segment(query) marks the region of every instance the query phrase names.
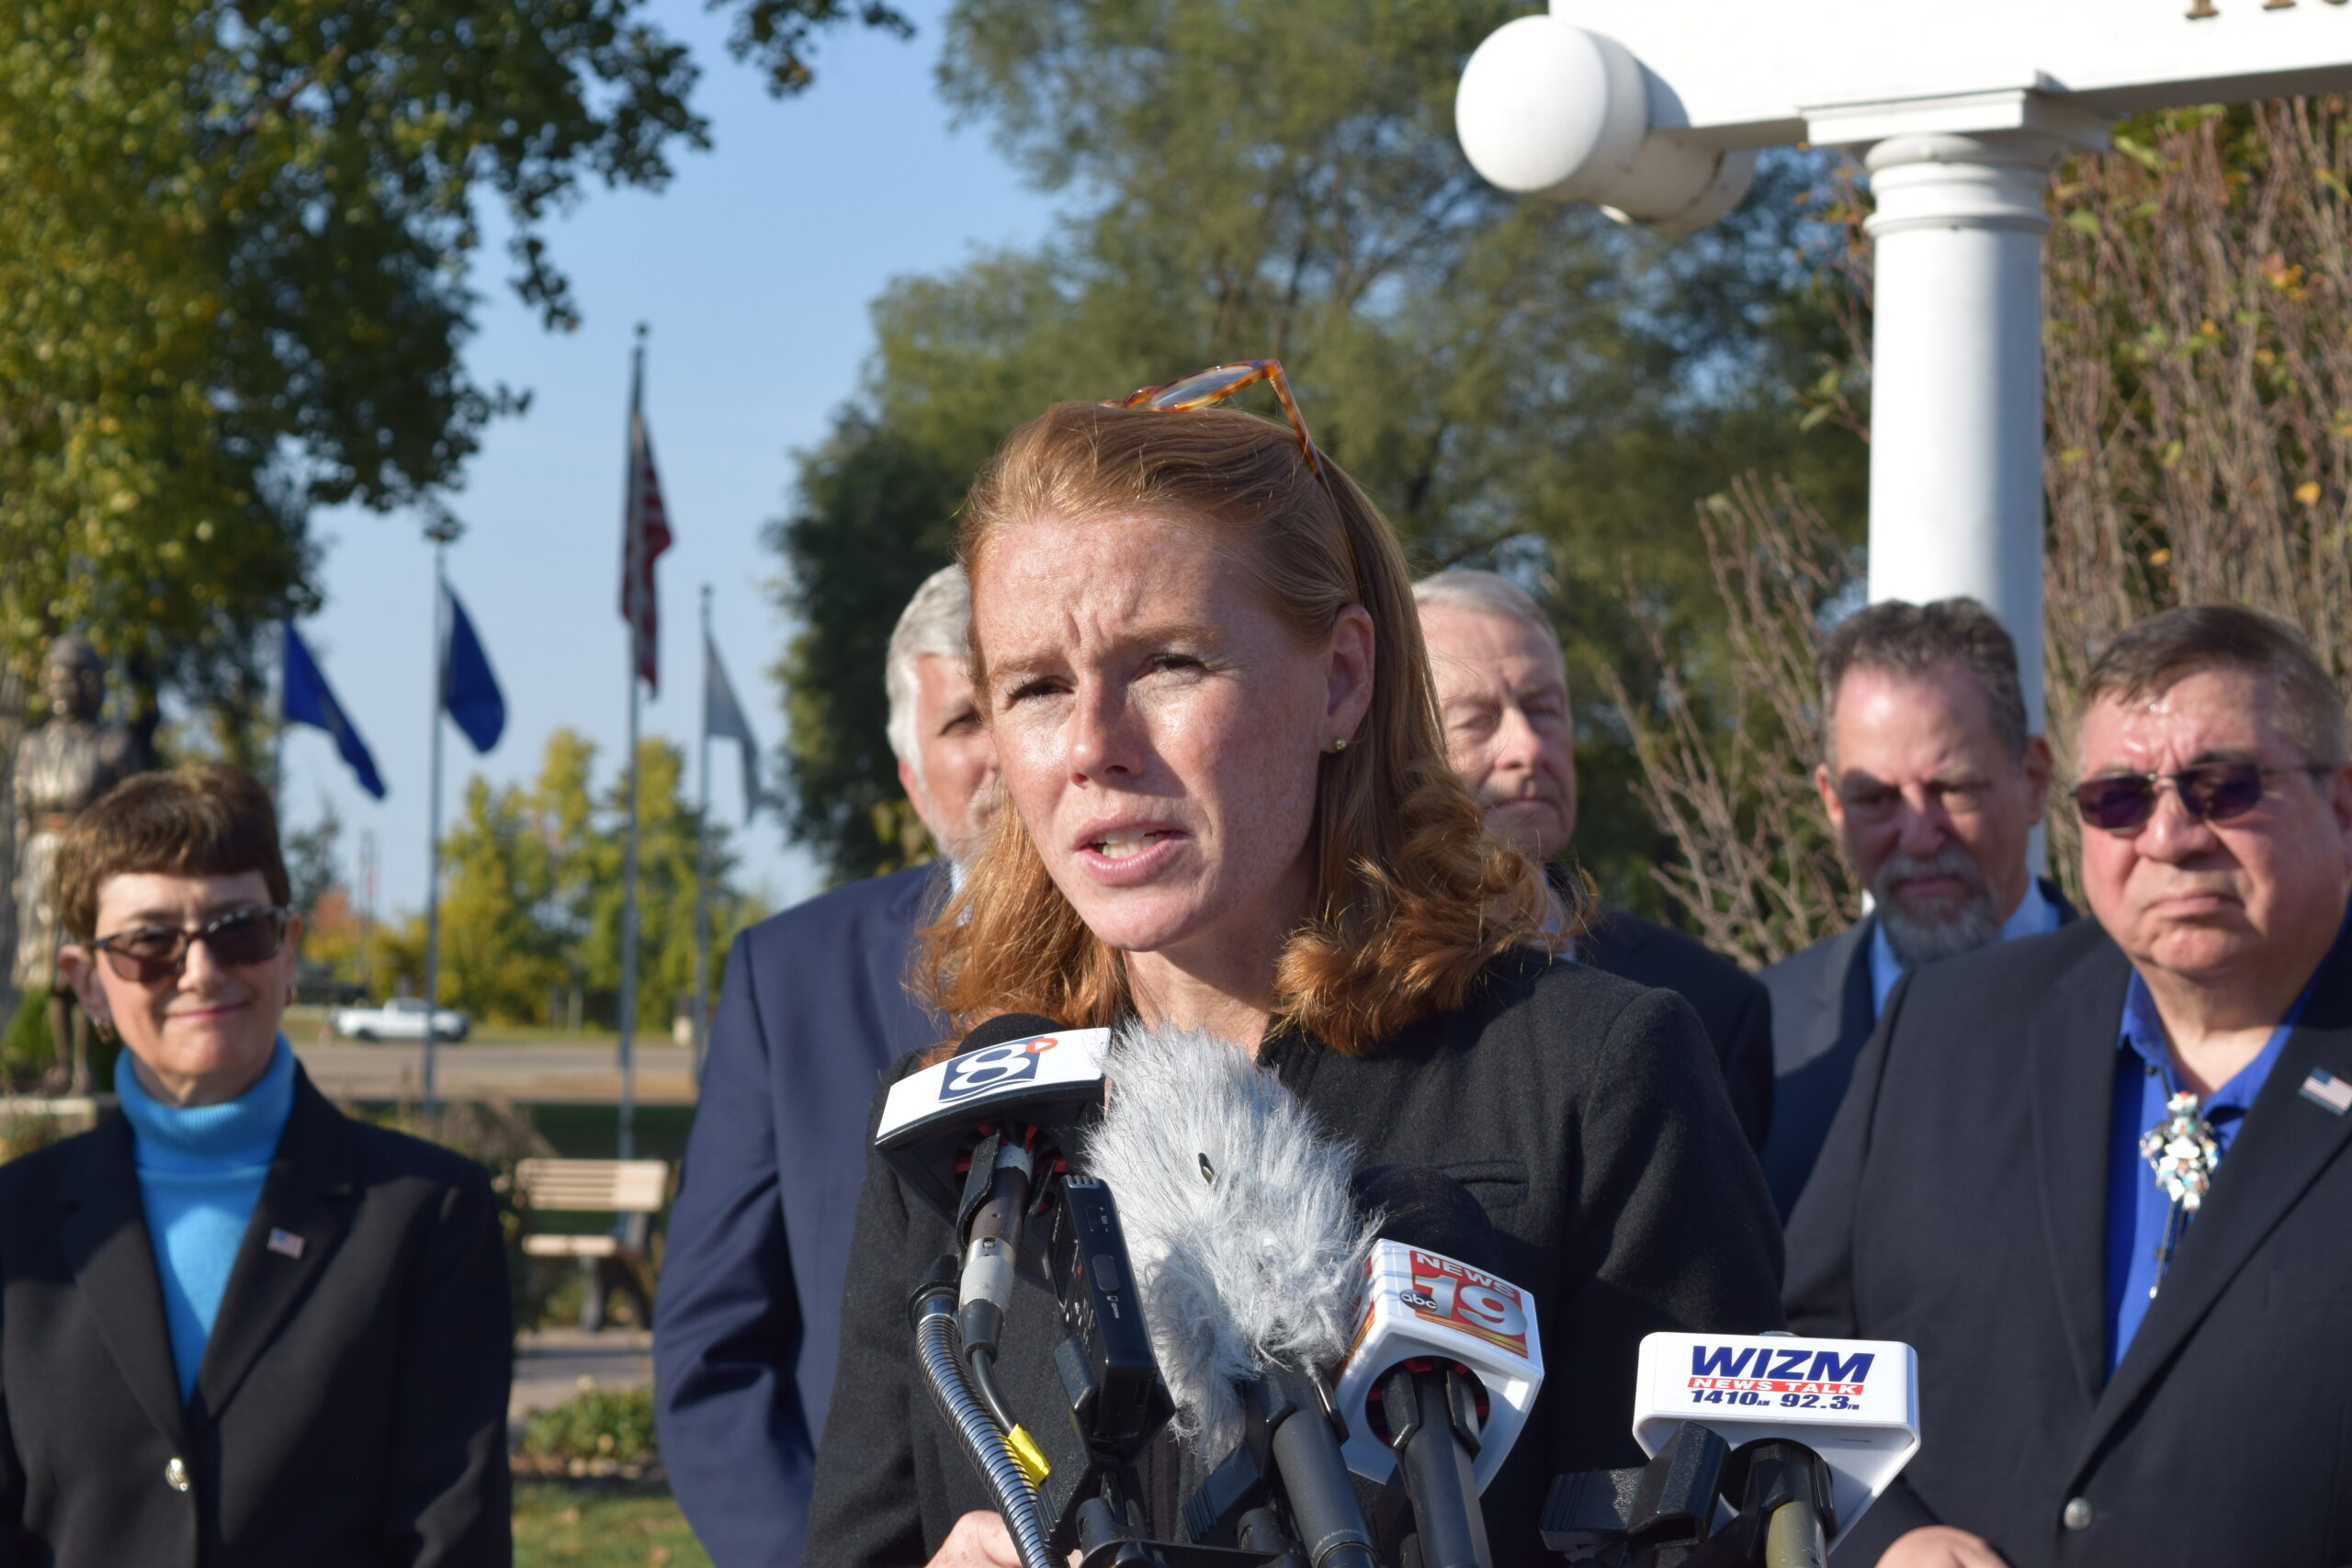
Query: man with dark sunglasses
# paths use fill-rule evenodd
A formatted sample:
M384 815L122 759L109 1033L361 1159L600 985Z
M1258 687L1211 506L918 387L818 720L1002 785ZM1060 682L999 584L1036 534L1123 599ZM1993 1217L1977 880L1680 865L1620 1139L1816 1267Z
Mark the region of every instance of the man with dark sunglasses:
M2352 788L2343 696L2296 631L2239 605L2175 609L2127 630L2099 654L2082 690L2077 734L2083 882L2095 922L1920 970L1892 995L1789 1234L1789 1314L1801 1331L1912 1342L1935 1437L1840 1551L1840 1563L1928 1568L2170 1562L2336 1564L2352 1560L2342 1439L2352 1427L2352 1359L2339 1348L2352 1279L2352 945L2343 938L2352 880Z
M1818 655L1823 752L1814 782L1852 874L1874 901L1860 921L1766 969L1759 977L1770 995L1775 1078L1773 1122L1762 1156L1769 1187L1785 1221L1808 1181L1860 1052L1895 983L1913 967L2007 940L2051 931L2075 917L2056 885L2034 876L2029 859L2032 830L2042 818L2052 763L2045 739L2031 732L2013 640L1996 617L1975 600L1959 597L1921 604L1885 600L1858 612L1831 630Z

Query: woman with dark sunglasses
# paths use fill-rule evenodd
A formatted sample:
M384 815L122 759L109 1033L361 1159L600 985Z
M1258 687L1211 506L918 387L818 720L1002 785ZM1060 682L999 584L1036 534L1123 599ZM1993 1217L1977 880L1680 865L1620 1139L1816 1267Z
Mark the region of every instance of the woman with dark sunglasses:
M268 794L242 769L203 765L119 784L73 824L60 852L61 965L96 1026L122 1042L114 1081L122 1111L91 1132L0 1167L0 1564L506 1564L510 1555L504 1432L511 1335L503 1243L486 1173L444 1148L346 1119L311 1085L280 1031L300 935Z
M1482 1501L1495 1565L1546 1561L1537 1517L1558 1472L1640 1461L1628 1432L1637 1347L1653 1329L1755 1331L1778 1327L1779 1229L1698 1021L1681 999L1554 956L1542 881L1523 856L1489 837L1444 752L1408 570L1388 524L1346 474L1314 446L1276 365L1228 365L1114 405L1062 404L1014 432L979 479L965 513L960 553L971 581L974 692L996 742L1006 807L928 938L918 977L959 1032L1001 1013L1039 1013L1069 1025L1184 1030L1200 1051L1246 1053L1364 1165L1434 1166L1457 1179L1493 1223L1503 1277L1527 1292L1541 1337L1547 1384ZM1012 1542L916 1371L904 1308L911 1286L951 1243L947 1226L872 1163L856 1220L834 1401L819 1458L805 1562L848 1568L1018 1568ZM1018 1291L992 1366L1010 1410L1032 1431L1066 1429L1071 1397L1055 1372L1052 1295ZM1146 1529L1181 1540L1183 1501L1225 1455L1163 1433L1140 1467ZM1214 404L1257 382L1272 383L1283 423Z

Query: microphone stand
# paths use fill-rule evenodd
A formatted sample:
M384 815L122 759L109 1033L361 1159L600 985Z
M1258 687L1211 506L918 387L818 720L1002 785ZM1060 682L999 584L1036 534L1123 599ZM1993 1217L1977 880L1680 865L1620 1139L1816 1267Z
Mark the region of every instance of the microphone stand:
M1320 1380L1295 1369L1276 1367L1239 1386L1246 1424L1243 1438L1185 1504L1186 1529L1194 1540L1250 1547L1279 1556L1281 1568L1375 1568L1372 1541L1341 1452L1337 1414ZM1288 1527L1273 1506L1278 1495L1288 1510Z
M1493 1568L1475 1472L1481 1426L1476 1383L1465 1371L1417 1359L1396 1367L1381 1380L1375 1409L1398 1466L1374 1514L1386 1518L1400 1486L1408 1503L1411 1521L1402 1568Z
M1697 1422L1685 1422L1647 1464L1640 1468L1562 1475L1554 1481L1542 1520L1543 1540L1570 1562L1609 1568L1826 1568L1826 1539L1838 1527L1829 1466L1812 1448L1782 1438L1758 1440L1732 1450L1717 1433ZM1719 1499L1738 1510L1720 1531L1713 1529Z

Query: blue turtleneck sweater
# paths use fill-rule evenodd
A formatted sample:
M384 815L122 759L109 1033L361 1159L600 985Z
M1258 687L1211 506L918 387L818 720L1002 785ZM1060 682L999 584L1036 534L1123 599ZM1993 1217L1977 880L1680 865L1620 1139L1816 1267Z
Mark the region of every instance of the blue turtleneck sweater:
M281 1033L266 1071L243 1095L224 1103L184 1108L160 1102L140 1086L128 1050L119 1056L114 1087L133 1135L137 1179L160 1280L171 1347L183 1399L189 1398L228 1279L291 1108L296 1058Z

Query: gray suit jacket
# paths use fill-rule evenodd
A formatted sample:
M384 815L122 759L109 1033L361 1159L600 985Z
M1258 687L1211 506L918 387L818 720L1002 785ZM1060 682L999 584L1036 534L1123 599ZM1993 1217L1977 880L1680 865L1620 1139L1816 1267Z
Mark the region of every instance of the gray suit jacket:
M1774 1084L1770 1126L1761 1157L1772 1198L1785 1224L1809 1179L1875 1021L1869 954L1876 922L1872 914L1851 927L1761 971L1758 976L1771 998ZM2064 926L2077 916L2056 885L2045 877L2039 885Z

